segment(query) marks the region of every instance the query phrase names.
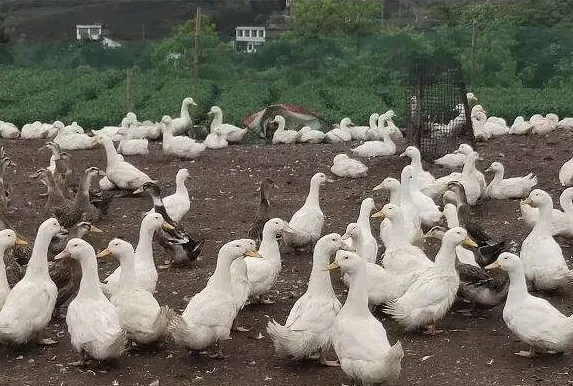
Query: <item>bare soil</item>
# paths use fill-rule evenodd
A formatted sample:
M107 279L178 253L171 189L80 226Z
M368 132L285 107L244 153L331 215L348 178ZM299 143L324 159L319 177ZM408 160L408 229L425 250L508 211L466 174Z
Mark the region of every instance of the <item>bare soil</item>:
M78 359L71 347L64 319L52 320L47 334L60 342L55 346L0 347L0 385L202 385L338 385L349 382L339 368L326 368L312 362L290 363L277 358L264 328L271 317L283 323L296 299L304 292L311 266L311 253L284 253L282 273L274 295L275 304L247 306L238 316L239 325L252 328L248 333L234 333L225 347L228 360L214 360L204 357L189 357L185 350L169 342L150 348L134 347L114 364L92 364L86 369L71 368L67 363ZM185 309L187 298L202 289L214 268L217 250L224 242L245 236L257 208L256 187L263 178L270 176L281 186L272 199L274 214L287 220L302 204L307 194L310 176L319 171L327 172L334 155L348 150L351 145L236 146L206 153L195 162L167 159L162 156L158 145L154 143L150 157L130 157L129 161L161 181L164 195L173 192L175 172L182 167L189 168L191 175L192 208L183 223L186 228L198 231L208 240L199 262L193 267L160 270L157 300L177 310ZM571 356L545 356L529 360L517 357L513 353L528 348L509 332L502 319L502 307L474 312L474 316L464 316L456 312L463 304L450 311L440 327L446 330L442 335L430 337L417 333L404 333L390 318L379 315L387 330L391 341L401 340L405 351L400 385L573 385L573 361ZM531 171L539 176L539 186L549 192L556 202L561 191L557 176L559 168L572 154L573 136L564 133L530 137L506 136L478 146L484 160L478 166L483 170L495 159L505 164L507 176L524 175ZM45 189L36 181L27 177L38 168L47 166L49 153L37 150L42 141L3 141L6 151L19 166L5 178L13 185L14 196L7 215L19 232L33 240L37 226L43 221L42 211L45 199L38 196ZM339 180L322 188L321 200L326 222L323 233L343 233L347 224L357 218L360 200L374 193L370 190L386 176L399 177L400 170L409 160L396 156L364 161L370 168L368 177L357 180ZM96 250L104 247L112 237L121 237L133 243L137 242L141 213L150 207L150 198L144 196L119 198L112 205L111 214L97 225L106 232L99 237L90 239ZM521 243L529 231L519 218L519 202L514 200L484 202L475 207L475 215L494 236ZM89 166L106 167L103 148L72 153L78 172ZM573 297L570 292L542 294L567 315L573 314ZM570 263L573 245L570 240L558 239ZM100 277L105 277L118 263L111 261L100 265ZM345 289L333 274L333 284L342 302L345 297ZM156 262L161 265L166 257L161 248L156 248ZM387 201L387 196L376 194L374 198L380 207ZM429 164L429 170L438 176L447 173ZM378 235L378 224L373 224L374 232ZM400 143L399 152L407 145Z

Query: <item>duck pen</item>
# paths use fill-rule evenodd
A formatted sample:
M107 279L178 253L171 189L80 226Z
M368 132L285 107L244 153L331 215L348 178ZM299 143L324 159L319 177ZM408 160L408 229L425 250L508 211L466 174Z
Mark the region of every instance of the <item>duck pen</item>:
M410 74L410 84L407 97L407 111L406 126L408 134L416 144L425 160L431 162L440 157L456 150L461 143L467 143L475 147L475 142L471 120L471 112L467 98L467 91L459 64L431 64L427 62L415 64Z

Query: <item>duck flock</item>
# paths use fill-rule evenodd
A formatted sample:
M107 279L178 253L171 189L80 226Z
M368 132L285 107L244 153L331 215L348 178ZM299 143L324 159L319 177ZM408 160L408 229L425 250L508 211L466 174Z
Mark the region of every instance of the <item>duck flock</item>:
M140 122L130 112L118 127L107 127L87 135L79 125L33 123L20 130L0 121L0 132L4 138L44 138L52 158L32 176L45 186L45 221L39 226L33 248L17 234L4 214L13 198L6 170L16 166L2 149L0 156L0 282L0 345L21 345L31 342L58 344L42 335L53 315L67 303L66 322L71 343L80 358L74 365L85 366L89 360L119 359L130 341L142 345L169 339L193 352L209 352L212 358L225 358L223 347L233 331L244 330L234 322L243 308L254 303L273 304L269 296L281 276L281 250L313 250L313 260L307 290L295 303L285 321L271 319L266 329L277 355L292 360L316 360L326 366L339 366L350 379L367 386L399 380L404 352L401 342L389 343L383 323L372 314L377 308L392 318L406 331L421 330L430 335L440 334L439 323L459 297L475 306L492 307L504 303L503 318L509 330L522 341L525 349L517 355L560 354L573 350L573 317L564 315L535 292L571 287L573 275L554 236L573 237L573 158L554 173L564 188L559 201L563 210L554 209L551 195L538 188L535 175L505 178L503 164L494 160L486 171L494 175L489 184L475 163L482 157L467 143L434 162L452 172L437 179L423 168L420 150L409 145L400 156L412 159L397 178L389 176L372 189L388 191L390 199L379 211L373 198L363 199L358 219L339 233L323 234L324 219L319 190L331 179L323 172L311 177L307 199L288 221L270 217L270 196L275 183L270 177L261 183L259 210L244 239L230 240L219 249L216 266L204 289L194 295L181 315L154 299L158 276L153 254L154 237L170 258L168 267L196 260L206 240L181 224L191 205L185 182L191 178L187 168L176 171L176 193L163 198L157 181L125 160L122 155L147 155L148 141L162 137L162 153L180 158L195 158L207 148L216 149L241 141L248 130L224 123L221 108L214 106L211 132L202 144L184 135L192 125L188 107L196 104L192 98L184 99L180 118L163 117L160 123ZM382 157L396 154L395 139L403 136L392 120L393 110L371 115L369 126L357 127L346 117L328 134L306 127L298 131L285 129L285 119L278 115L272 143L365 141L359 146L347 150L356 157ZM94 225L105 215L115 197L143 193L149 195L152 206L143 216L137 248L116 237L99 253L82 237L91 232L103 232ZM472 206L484 200L504 200L520 198L521 216L531 230L517 254L511 252L507 240L496 240L472 217ZM499 134L546 133L550 129L573 129L573 120L535 116L528 122L518 118L511 128L476 105L472 110L475 136L484 140ZM68 151L98 147L106 149L106 168L90 167L81 172L79 182L74 181L73 157ZM330 172L341 178L365 178L369 168L344 153L335 156ZM349 290L344 304L339 303L331 283L331 271L337 271ZM115 256L121 265L107 277L100 281L97 260ZM424 245L429 238L442 240L438 253L430 258ZM379 222L379 238L373 235L371 222ZM327 357L333 347L338 360ZM91 187L97 177L98 188Z

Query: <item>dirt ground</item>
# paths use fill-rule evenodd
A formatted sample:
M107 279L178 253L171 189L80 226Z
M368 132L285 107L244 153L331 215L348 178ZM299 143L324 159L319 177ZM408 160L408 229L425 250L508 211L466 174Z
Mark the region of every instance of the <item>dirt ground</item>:
M283 269L274 296L276 304L248 306L238 315L239 325L252 328L248 333L234 333L225 348L229 358L225 360L191 357L182 349L169 342L157 348L144 350L134 347L115 364L94 364L83 370L66 365L78 358L72 349L64 320L52 320L47 335L60 341L56 346L0 348L0 385L185 385L340 385L349 382L340 368L327 368L311 362L295 363L284 362L275 356L265 328L270 317L283 322L296 299L304 292L311 266L311 253L283 254ZM175 172L181 167L189 168L191 177L192 208L184 221L185 228L200 231L208 241L196 267L160 270L157 300L177 310L184 310L187 298L202 289L214 268L217 249L226 241L244 237L256 211L258 182L269 175L281 186L272 198L274 215L287 220L302 205L308 190L310 176L319 171L327 172L334 156L349 149L350 145L235 146L222 150L208 151L195 162L166 159L161 155L159 146L154 143L150 157L129 157L130 161L161 181L164 195L173 192ZM512 354L527 347L509 333L502 319L502 306L489 310L478 310L471 316L464 316L454 311L448 313L441 326L447 332L434 337L404 332L389 318L379 314L392 342L401 340L405 351L400 385L573 385L573 361L571 356L552 356L526 360ZM531 171L539 176L539 187L547 190L556 202L561 191L557 177L560 166L573 155L573 133L530 137L508 136L480 145L478 149L485 160L478 165L483 170L495 159L505 164L507 176L523 175ZM19 232L33 241L36 228L44 219L41 214L45 199L38 196L45 189L36 181L27 177L39 167L48 166L49 152L37 150L42 141L3 141L6 151L19 166L5 177L13 186L14 196L7 215ZM347 224L357 218L360 200L373 194L372 188L388 176L399 177L399 172L408 160L395 156L364 161L370 168L368 177L354 181L340 179L322 188L321 201L326 218L324 234L334 232L343 233ZM141 213L150 207L150 198L143 196L116 199L109 216L96 225L106 232L99 237L90 239L97 250L103 248L111 238L120 237L133 243L137 242ZM529 231L519 218L519 201L487 201L475 207L475 214L492 234L500 238L505 237L520 245ZM89 166L105 167L104 151L100 148L71 154L79 171ZM566 315L573 313L573 295L569 293L543 294ZM571 266L572 241L558 239ZM115 269L117 262L100 263L100 278ZM343 302L345 291L337 276L333 274L333 284ZM377 193L373 196L380 207L387 201L386 195ZM156 262L161 265L165 258L161 248L156 248ZM432 166L428 169L438 176L447 173ZM378 235L378 224L373 224L373 228ZM407 145L400 143L399 152Z

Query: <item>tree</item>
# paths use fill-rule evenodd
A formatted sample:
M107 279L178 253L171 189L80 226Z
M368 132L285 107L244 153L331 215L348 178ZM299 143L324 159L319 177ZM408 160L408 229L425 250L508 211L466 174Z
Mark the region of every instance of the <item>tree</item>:
M365 35L373 33L376 29L382 13L382 0L297 0L293 2L291 13L293 17L293 30L295 34L306 36L327 35Z

